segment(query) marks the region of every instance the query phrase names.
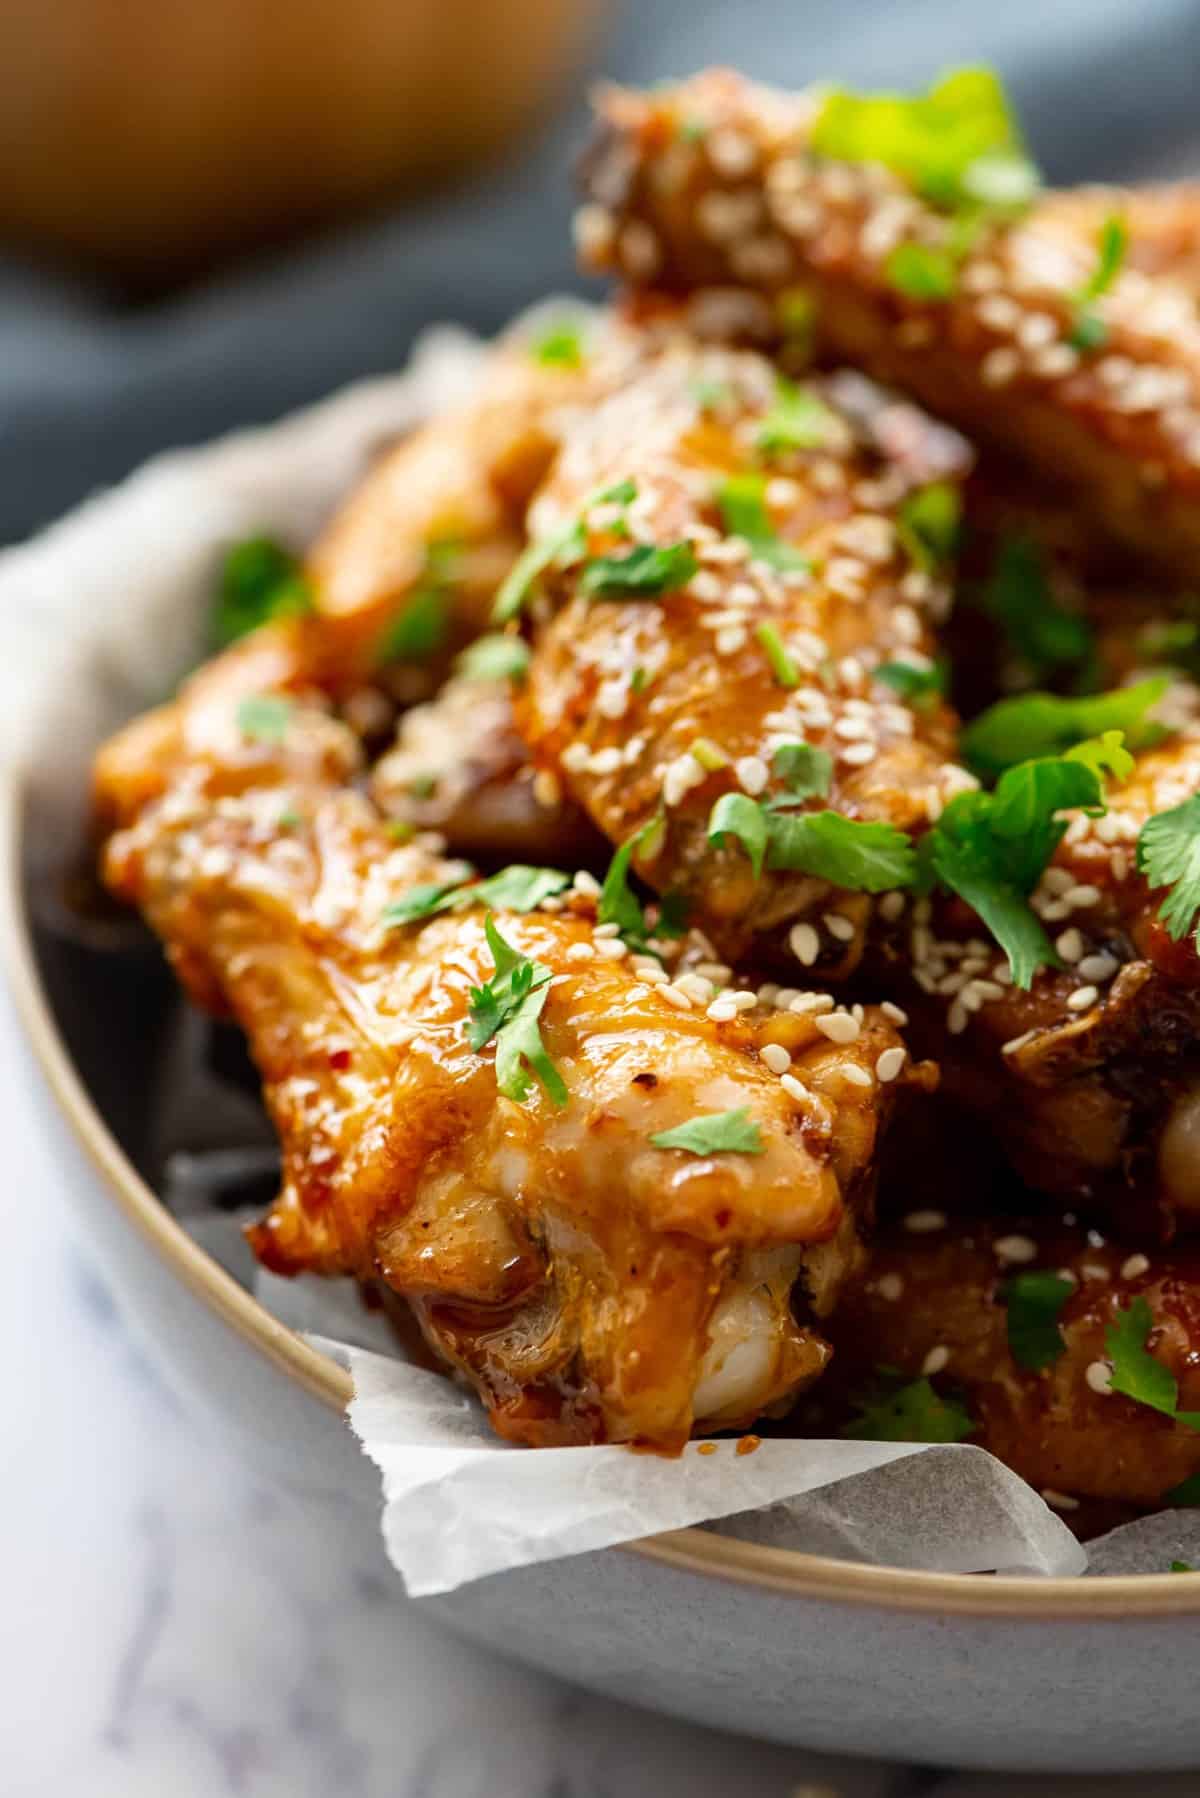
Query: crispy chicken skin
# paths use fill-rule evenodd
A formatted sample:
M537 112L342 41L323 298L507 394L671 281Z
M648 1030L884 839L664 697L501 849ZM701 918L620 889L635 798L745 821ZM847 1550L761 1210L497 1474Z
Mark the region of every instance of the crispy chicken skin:
M832 790L807 806L918 831L967 777L954 763L955 719L943 705L915 712L875 672L885 663L932 667L934 621L947 600L942 576L914 565L895 528L904 501L930 480L952 483L968 465L962 441L853 375L834 376L807 391L819 419L812 448L764 451L756 446L776 399L776 371L755 352L701 349L680 339L616 394L577 419L529 517L535 539L586 513L584 560L545 582L553 616L535 627L533 659L516 715L536 762L550 769L614 843L624 843L661 818L634 853L637 870L662 892L681 890L714 941L736 960L755 936L836 910L855 925L848 942L824 933L821 974L844 975L858 962L867 901L802 872L770 869L760 880L737 842L714 845L707 834L713 805L726 792L778 797L785 786L772 762L779 746L804 741L833 756ZM628 553L690 544L696 568L686 582L654 595L594 592L595 558ZM748 480L761 500L765 547L735 533L720 494ZM628 505L586 508L589 497L625 482L635 491ZM764 627L786 654L791 671L774 669ZM781 546L796 566L777 566Z
M577 892L563 911L499 917L504 940L553 972L539 1025L568 1094L560 1109L536 1083L523 1104L499 1094L493 1045L472 1051L464 1033L470 995L495 972L478 907L415 926L385 927L382 911L413 886L463 878L464 868L391 841L363 796L328 784L325 765L339 736L351 762L355 740L319 706L293 699L284 727L247 744L238 685L220 710L212 670L180 699L176 736L190 745L165 790L109 841L104 870L112 890L145 911L186 988L201 1005L231 1012L246 1031L284 1154L283 1191L253 1243L269 1266L380 1278L410 1302L432 1347L477 1386L500 1433L530 1444L632 1439L674 1451L694 1428L725 1427L783 1402L824 1368L828 1350L798 1314L825 1316L858 1259L872 1206L876 1143L903 1081L875 1079L880 1056L903 1045L883 1012L867 1011L854 1044L834 1045L810 1017L766 1013L721 1024L672 1004L620 954L600 951L593 898ZM760 1132L762 1153L698 1155L654 1146L650 1138L705 1113L744 1109ZM760 1059L766 1042L787 1048L796 1082L790 1093Z
M878 1239L866 1277L845 1295L833 1326L835 1372L817 1396L837 1409L869 1392L884 1367L915 1379L937 1349L936 1388L960 1398L977 1427L970 1440L989 1449L1036 1487L1072 1498L1108 1499L1148 1507L1157 1505L1180 1483L1200 1470L1200 1433L1125 1396L1103 1389L1110 1371L1105 1332L1138 1296L1148 1304L1154 1324L1145 1346L1178 1379L1180 1409L1200 1409L1200 1256L1187 1250L1155 1251L1148 1257L1090 1237L1086 1230L1040 1219L993 1224L957 1219L944 1229L921 1235L898 1223ZM1005 1284L1015 1271L1067 1272L1076 1285L1058 1317L1066 1348L1043 1372L1024 1371L1009 1351Z
M1020 1175L1041 1192L1106 1207L1145 1237L1196 1228L1200 1218L1200 963L1191 937L1175 943L1157 916L1161 895L1151 891L1134 866L1134 844L1144 820L1200 790L1200 735L1187 728L1158 748L1141 753L1129 781L1113 788L1106 818L1075 815L1032 900L1065 965L1041 970L1027 993L1011 986L1005 960L959 902L909 904L890 950L896 978L916 981L910 1004L922 1050L940 1056L946 1091L989 1122Z
M1080 292L1097 264L1092 224L1080 231L1067 209L1037 207L1015 222L987 224L960 259L951 296L922 299L896 288L886 269L899 244L945 245L953 225L881 165L822 160L807 148L820 93L783 94L718 70L646 94L608 88L599 97L601 133L585 168L586 204L578 220L577 237L587 267L614 270L634 286L696 295L695 322L775 336L780 297L804 288L815 302L816 335L826 351L903 390L977 440L1010 448L1051 477L1067 481L1101 531L1128 543L1159 564L1190 574L1200 556L1200 328L1193 299L1172 281L1125 268L1093 307L1108 332L1102 349L1082 352L1071 343Z

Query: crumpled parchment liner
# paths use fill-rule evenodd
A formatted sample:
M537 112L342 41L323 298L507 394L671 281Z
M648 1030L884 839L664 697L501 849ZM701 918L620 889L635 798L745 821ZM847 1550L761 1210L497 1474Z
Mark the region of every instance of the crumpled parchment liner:
M703 1456L693 1444L677 1462L609 1447L524 1452L492 1437L477 1402L454 1383L404 1362L384 1321L367 1311L350 1282L281 1281L252 1268L234 1217L193 1184L167 1197L186 1228L285 1322L315 1338L352 1370L357 1388L350 1421L384 1480L383 1530L389 1552L413 1593L442 1592L488 1573L708 1520L732 1535L856 1560L935 1570L1078 1574L1087 1560L1064 1523L1017 1477L977 1448L767 1439L754 1454L738 1456L732 1441ZM115 714L157 701L203 646L203 619L223 549L240 536L265 530L298 544L308 540L377 447L425 413L468 391L480 346L462 332L433 331L407 374L366 383L275 426L162 457L29 543L0 554L0 616L7 636L0 664L0 748L21 747L37 717L43 763L83 753ZM1200 1523L1169 1512L1115 1532L1093 1548L1092 1572L1163 1571L1172 1558L1200 1562ZM86 780L71 782L72 806L83 817ZM213 1146L197 1129L196 1150Z

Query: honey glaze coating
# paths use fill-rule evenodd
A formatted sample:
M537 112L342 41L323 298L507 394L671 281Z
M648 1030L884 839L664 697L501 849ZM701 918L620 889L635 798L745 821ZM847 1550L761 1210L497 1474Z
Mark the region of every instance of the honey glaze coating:
M409 1301L435 1351L476 1385L499 1432L524 1442L636 1441L675 1451L693 1430L745 1421L786 1400L824 1368L828 1350L803 1317L826 1316L860 1253L872 1206L877 1140L907 1079L876 1080L873 1069L888 1049L905 1054L894 1024L880 1011L865 1012L854 1044L835 1044L811 1018L713 1020L700 1011L683 1012L632 966L623 945L596 933L594 894L578 891L558 912L497 915L505 946L550 976L538 1026L564 1102L529 1073L522 1103L500 1091L496 1046L472 1048L465 1026L497 966L479 906L411 925L388 923L385 911L415 889L462 881L467 871L419 844L396 846L362 796L313 777L305 746L314 733L350 735L320 709L293 703L283 728L258 747L254 786L213 780L241 754L240 701L217 730L211 682L203 691L204 750L109 843L105 867L111 889L145 911L189 993L203 1006L232 1012L246 1032L284 1153L283 1191L252 1241L272 1268L381 1278ZM734 1111L753 1134L752 1153L692 1153L651 1140L700 1117ZM791 1091L762 1057L768 1039L779 1052L784 1032ZM177 704L201 704L194 687Z
M851 1419L864 1395L878 1389L884 1367L905 1380L930 1377L938 1393L962 1405L974 1427L966 1439L988 1449L1069 1513L1078 1499L1110 1500L1147 1508L1160 1505L1181 1483L1200 1471L1200 1431L1112 1389L1113 1363L1106 1333L1140 1300L1148 1308L1149 1329L1143 1346L1178 1382L1178 1410L1194 1414L1200 1406L1200 1258L1194 1250L1150 1248L1145 1253L1042 1216L996 1222L956 1217L930 1230L928 1216L916 1212L910 1227L900 1218L877 1241L867 1274L842 1300L833 1328L835 1369L816 1395L824 1419ZM1012 1277L1035 1272L1059 1275L1069 1289L1057 1317L1061 1346L1050 1364L1033 1372L1014 1359L1008 1338Z

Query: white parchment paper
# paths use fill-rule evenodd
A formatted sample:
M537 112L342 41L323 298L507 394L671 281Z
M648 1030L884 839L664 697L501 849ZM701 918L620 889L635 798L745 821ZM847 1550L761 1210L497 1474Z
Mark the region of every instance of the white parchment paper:
M406 1363L390 1333L346 1282L281 1281L252 1269L230 1213L206 1208L193 1186L179 1206L182 1222L285 1320L349 1366L356 1386L349 1422L383 1479L382 1527L389 1554L413 1593L443 1592L489 1573L706 1521L739 1536L863 1561L940 1570L1078 1574L1087 1559L1060 1518L1016 1476L980 1450L968 1447L765 1440L755 1453L739 1456L732 1441L703 1456L694 1445L676 1462L611 1447L522 1451L493 1438L476 1401L453 1383ZM30 543L0 554L0 746L9 752L35 740L42 767L74 757L79 809L85 805L81 752L112 719L114 701L127 712L159 699L198 650L216 568L229 542L261 530L303 545L382 443L470 388L480 347L461 333L440 329L423 342L407 375L364 384L278 425L158 459ZM1165 1542L1187 1547L1195 1538L1173 1520L1108 1538L1102 1571L1161 1570Z

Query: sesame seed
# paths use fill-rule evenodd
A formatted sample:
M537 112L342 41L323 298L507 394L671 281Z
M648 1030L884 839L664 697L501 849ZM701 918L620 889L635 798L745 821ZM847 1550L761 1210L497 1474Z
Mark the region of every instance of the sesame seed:
M1129 1256L1123 1263L1120 1270L1122 1278L1129 1279L1137 1278L1149 1270L1150 1263L1148 1257L1141 1253L1136 1253Z
M1036 1029L1031 1029L1006 1042L1002 1047L1002 1054L1011 1054L1015 1053L1032 1041L1037 1034Z
M746 631L741 625L724 627L715 634L714 643L718 656L730 656L735 654L745 647L748 640Z
M810 1101L812 1096L808 1088L790 1072L780 1076L780 1085L784 1091L798 1103L804 1104Z
M879 1277L875 1285L875 1289L880 1297L890 1302L895 1302L901 1297L904 1289L904 1281L902 1276L895 1272L889 1272Z
M955 999L948 1010L947 1019L947 1025L949 1032L953 1035L961 1034L966 1028L969 1021L969 1014L959 999Z
M940 1344L930 1349L923 1360L921 1370L923 1375L931 1376L943 1371L950 1361L950 1350L946 1345Z
M895 921L902 915L905 905L905 896L899 892L887 892L882 895L878 902L878 909L881 916L887 921Z
M931 1209L923 1209L911 1212L905 1216L903 1222L905 1230L915 1234L930 1234L945 1229L947 1221L945 1213Z
M597 775L606 776L617 772L622 765L622 752L613 745L594 752L589 759L589 771Z
M1060 1511L1073 1511L1079 1509L1079 1500L1073 1496L1062 1493L1052 1488L1047 1487L1040 1490L1044 1501L1053 1508Z
M1116 957L1106 952L1102 952L1082 958L1078 963L1077 972L1086 980L1101 983L1111 978L1117 971L1120 965Z
M626 944L618 939L608 938L595 943L596 953L603 958L614 961L622 959L628 952Z
M1044 349L1053 343L1058 334L1058 328L1054 319L1050 314L1035 312L1025 316L1020 323L1016 333L1018 341L1027 350Z
M578 773L587 768L590 762L590 753L585 744L578 741L574 741L566 746L562 753L561 760L563 765L569 772Z
M731 1022L736 1018L738 1008L728 996L723 996L707 1006L706 1015L710 1020L719 1023Z
M677 1009L688 1010L692 1008L692 1001L687 995L672 984L667 984L658 989L662 997Z
M816 1018L816 1025L819 1031L831 1041L840 1045L848 1045L856 1041L860 1033L860 1025L849 1013L842 1011L835 1011Z
M824 913L822 921L831 936L842 942L851 942L856 934L854 923L841 914L837 913Z
M581 941L573 944L566 951L565 958L568 962L575 963L585 962L593 958L595 954L595 949L591 943Z
M1102 896L1099 888L1089 883L1082 883L1070 887L1063 896L1065 903L1069 906L1075 908L1089 907L1098 903Z
M596 925L593 933L596 938L601 940L615 938L620 935L620 928L618 924L609 922Z
M1029 1237L1018 1234L1011 1234L996 1239L993 1245L993 1252L998 1259L1006 1264L1023 1264L1035 1260L1037 1253L1036 1243Z
M1066 1004L1069 1010L1080 1012L1089 1009L1099 998L1099 989L1094 985L1089 984L1076 989L1067 997Z
M738 1011L747 1011L755 1008L758 1002L758 995L756 990L746 989L737 989L729 995Z
M906 1055L905 1049L900 1046L893 1046L881 1052L875 1064L875 1071L880 1081L886 1084L896 1079L904 1066Z
M535 801L541 808L549 810L557 807L561 801L561 785L556 775L550 769L540 769L535 772L532 784L532 790Z
M807 923L798 923L790 930L788 940L791 951L804 966L812 966L818 958L820 947L820 940L814 927Z
M879 1008L883 1016L896 1025L902 1027L906 1026L909 1020L906 1012L892 1002L886 1000L881 1003Z
M738 760L734 766L734 772L740 785L745 792L753 797L763 792L769 781L769 770L766 763L759 756L746 756Z
M697 1003L707 1005L714 995L712 984L692 970L678 974L674 983L677 988L686 993Z
M1081 933L1077 927L1072 926L1060 933L1055 942L1056 951L1063 960L1069 963L1075 963L1081 960L1084 950L1084 941Z
M580 869L575 872L573 879L573 888L579 893L587 897L598 898L601 891L601 885L588 870Z
M981 378L986 386L995 387L1006 385L1013 379L1019 370L1020 360L1018 352L1013 347L1001 346L987 352L980 366Z
M791 1060L788 1050L781 1045L776 1043L766 1043L761 1050L761 1056L764 1063L774 1074L781 1075L787 1072L791 1064Z
M854 1063L847 1063L841 1065L837 1070L847 1082L857 1087L868 1088L874 1086L874 1078L870 1071Z
M1112 1387L1112 1370L1108 1363L1098 1360L1088 1364L1085 1376L1088 1386L1095 1392L1099 1394L1110 1394Z
M829 994L806 992L797 994L790 1002L789 1008L792 1013L799 1015L813 1015L834 1010L835 1000Z
M1111 1281L1111 1271L1103 1264L1086 1263L1081 1265L1080 1272L1083 1278L1103 1282Z
M855 766L865 766L875 759L877 752L877 745L873 742L863 742L852 744L840 752L840 758L844 763Z

